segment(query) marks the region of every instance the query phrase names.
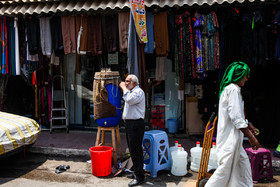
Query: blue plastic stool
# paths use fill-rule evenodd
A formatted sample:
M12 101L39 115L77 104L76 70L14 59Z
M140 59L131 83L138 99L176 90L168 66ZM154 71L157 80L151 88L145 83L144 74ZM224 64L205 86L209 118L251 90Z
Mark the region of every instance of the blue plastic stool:
M143 141L144 153L143 155L144 169L150 171L151 177L155 178L156 176L157 178L157 172L160 170L170 170L171 166L171 158L170 154L169 149L168 137L165 131L157 130L153 130L149 131L146 131L144 134Z

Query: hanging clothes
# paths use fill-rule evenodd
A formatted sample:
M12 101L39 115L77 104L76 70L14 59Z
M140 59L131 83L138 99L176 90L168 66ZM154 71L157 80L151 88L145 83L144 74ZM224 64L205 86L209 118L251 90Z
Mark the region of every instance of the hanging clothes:
M195 57L194 52L193 33L193 29L191 24L192 24L191 20L191 16L190 16L189 12L184 13L187 15L188 23L189 32L190 38L190 44L191 60L191 70L192 78L195 79L196 77L195 70L196 72L195 65Z
M155 47L156 55L159 56L168 56L169 50L170 52L169 39L168 33L167 16L167 12L164 12L154 15L154 33Z
M146 62L144 50L145 44L143 44L139 42L137 42L137 48L138 64L139 81L139 86L140 86L146 94L148 91L148 85L146 77Z
M203 17L201 14L197 13L196 12L194 16L195 18L194 26L195 34L195 44L196 58L195 65L196 73L200 73L199 74L203 73L202 49L202 41Z
M118 16L114 15L108 15L105 17L106 33L106 40L107 52L110 53L116 52L117 50L118 34L117 36L118 28Z
M210 45L209 47L208 27L209 19L207 15L201 14L203 22L202 23L201 32L202 30L202 61L201 63L203 68L201 72L201 79L203 76L204 72L210 70L208 69L209 61L209 51Z
M148 42L146 44L144 49L145 53L149 53L152 54L154 50L154 37L153 20L153 16L152 12L146 12L146 18L147 34Z
M208 25L208 35L209 41L208 46L209 44L208 51L209 51L208 54L208 70L214 70L214 34L216 30L214 27L212 16L212 14L208 14L207 16L208 20L207 27Z
M26 33L26 61L33 61L31 62L39 61L39 59L38 54L31 55L29 51L29 46L27 32Z
M76 41L76 36L75 19L76 19L74 15L65 15L61 16L61 22L62 32L63 40L64 52L65 54L76 53L77 46Z
M118 20L119 36L119 50L124 53L127 53L128 41L128 37L129 23L130 15L129 17L129 12L121 12L119 13L118 14Z
M2 74L6 74L8 73L7 56L7 32L6 17L2 16L1 30L2 34L1 36L2 44L2 57L1 72Z
M175 22L177 34L176 43L177 41L176 45L178 49L178 53L176 53L178 56L178 65L177 65L179 72L180 77L185 81L189 81L193 78L195 78L194 54L193 45L192 28L190 15L188 11L186 11L186 12L182 14L177 16Z
M37 78L37 74L35 70L32 74L32 84L34 85L35 89L34 97L35 103L34 101L35 105L35 118L38 118L39 117L39 113L38 108L39 107L38 104L39 104L38 101L38 93Z
M77 49L77 53L80 54L86 54L87 51L88 53L88 30L87 25L88 27L87 20L88 20L86 15L77 15L76 18L76 25Z
M166 64L167 57L157 57L156 59L156 63L155 78L157 81L164 80L166 80L167 71Z
M88 17L88 44L89 50L90 50L92 55L101 55L103 52L103 40L102 27L102 23L101 16L99 15L91 15L89 16Z
M128 44L127 61L127 66L128 72L129 74L133 74L139 77L138 68L138 63L137 46L137 37L136 30L133 17L132 12L130 12L130 13L129 32L128 33Z
M192 77L194 80L195 76L194 54L193 45L193 37L192 30L190 13L187 10L183 15L184 24L185 36L184 48L185 48L184 52L186 61L186 75L185 79L186 81L190 81Z
M220 65L220 53L219 36L219 25L217 16L215 12L213 10L211 13L212 17L213 25L215 29L213 45L213 57L214 67L215 69L219 69Z
M45 55L50 56L52 51L52 45L51 34L50 17L41 17L39 18L40 28L41 50L43 55Z
M14 20L15 37L15 67L16 75L20 75L21 74L20 69L20 61L19 46L19 36L18 32L19 34L18 29L18 17L15 17Z
M50 19L51 31L52 44L52 48L57 56L63 55L64 53L63 41L62 32L61 21L61 17L59 16L55 16Z
M32 16L27 16L25 19L26 30L27 34L27 40L29 48L28 52L29 50L30 55L33 55L38 54L38 53L40 49L39 38L40 34L39 27L39 22L37 18L38 17Z
M15 35L14 22L14 18L8 18L7 21L7 38L8 42L7 51L7 56L8 74L14 75L16 74L15 69Z
M182 15L178 15L176 18L176 22L175 20L177 31L177 38L178 58L178 66L179 74L182 79L184 79L185 75L184 61L183 57L184 59L183 40L183 19Z

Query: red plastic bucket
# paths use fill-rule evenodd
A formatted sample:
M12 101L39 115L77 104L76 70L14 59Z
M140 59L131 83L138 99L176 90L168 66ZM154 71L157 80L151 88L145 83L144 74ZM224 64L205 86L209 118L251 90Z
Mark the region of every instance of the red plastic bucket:
M91 155L92 173L93 175L98 176L107 176L111 174L111 170L112 154L113 148L108 146L97 146L95 147L91 147L89 150Z

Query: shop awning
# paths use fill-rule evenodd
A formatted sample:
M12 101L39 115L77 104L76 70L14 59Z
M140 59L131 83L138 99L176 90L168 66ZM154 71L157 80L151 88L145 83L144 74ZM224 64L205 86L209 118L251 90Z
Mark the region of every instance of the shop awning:
M129 0L79 0L81 1L73 0L72 1L66 0L12 0L14 1L6 0L0 0L0 15L8 16L21 15L48 13L71 12L93 11L109 9L120 9L129 8ZM165 6L169 7L178 6L180 7L186 5L190 6L195 5L202 5L204 4L213 5L214 3L221 4L225 2L230 3L237 2L242 3L247 0L145 0L145 5L148 7L156 6L161 7L165 7ZM249 0L250 3L256 0Z

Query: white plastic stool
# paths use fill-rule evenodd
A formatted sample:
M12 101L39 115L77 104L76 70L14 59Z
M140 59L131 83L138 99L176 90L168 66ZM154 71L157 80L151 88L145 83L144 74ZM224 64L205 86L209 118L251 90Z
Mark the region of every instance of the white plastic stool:
M160 170L170 170L171 164L171 158L169 150L168 136L167 136L166 132L159 130L150 130L152 131L147 131L144 133L143 142L144 152L143 157L144 165L144 169L150 171L151 175L153 178L157 177L157 172Z

